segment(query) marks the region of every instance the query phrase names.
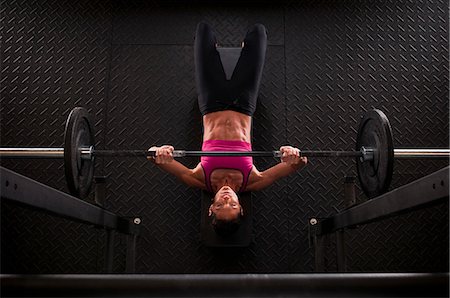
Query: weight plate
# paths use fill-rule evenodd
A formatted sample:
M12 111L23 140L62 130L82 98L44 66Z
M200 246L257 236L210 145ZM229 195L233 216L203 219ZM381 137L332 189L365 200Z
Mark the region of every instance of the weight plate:
M374 153L373 160L369 161L365 161L361 158L357 158L357 170L360 184L364 192L369 198L373 198L382 194L388 191L392 177L394 161L394 152L392 132L389 121L384 112L374 109L367 112L362 119L359 126L356 143L356 150L360 151L362 147L374 149Z
M94 156L90 159L82 159L80 149L94 146L94 135L93 128L90 116L86 109L80 107L76 107L70 113L66 122L65 133L64 155L65 175L69 190L71 194L80 198L83 199L88 196L92 183L94 172Z

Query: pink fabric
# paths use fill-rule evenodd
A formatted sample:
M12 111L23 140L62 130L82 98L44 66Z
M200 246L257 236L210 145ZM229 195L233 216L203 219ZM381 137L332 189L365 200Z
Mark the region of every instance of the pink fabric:
M201 159L201 164L204 170L206 186L212 192L211 182L210 177L212 172L216 169L235 169L240 171L243 175L243 183L239 192L244 191L247 185L249 176L253 166L253 159L251 156L237 157L211 157L203 156ZM204 151L251 151L252 149L251 144L243 141L229 140L208 140L203 142L202 149Z

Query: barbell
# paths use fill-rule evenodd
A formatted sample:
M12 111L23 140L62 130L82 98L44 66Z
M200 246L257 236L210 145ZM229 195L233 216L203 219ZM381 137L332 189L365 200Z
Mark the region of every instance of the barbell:
M368 111L362 118L358 130L355 151L334 151L306 150L300 151L301 156L320 158L324 157L347 158L357 158L357 171L361 187L369 199L388 191L392 177L394 158L419 159L448 159L450 155L450 149L394 149L393 143L392 130L388 119L382 111L374 109ZM64 159L65 175L69 190L74 195L80 198L84 198L88 196L93 179L95 161L95 157L141 157L154 156L156 151L140 150L95 150L94 132L91 117L85 108L77 107L70 112L65 125L64 148L0 148L0 158L59 158ZM281 157L280 151L197 151L175 150L172 155L177 158L184 157L213 156L242 156L265 157Z

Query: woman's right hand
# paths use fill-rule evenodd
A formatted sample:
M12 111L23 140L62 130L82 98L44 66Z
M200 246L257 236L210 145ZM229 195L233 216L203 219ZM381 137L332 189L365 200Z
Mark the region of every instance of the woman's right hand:
M164 145L160 147L158 147L154 146L149 149L149 151L155 151L155 156L148 156L147 158L152 161L156 164L167 164L173 161L174 160L173 155L174 147L169 145Z
M284 146L280 147L280 149L281 154L282 152L281 162L284 162L290 165L294 165L303 166L307 164L307 157L302 157L298 148L290 146Z

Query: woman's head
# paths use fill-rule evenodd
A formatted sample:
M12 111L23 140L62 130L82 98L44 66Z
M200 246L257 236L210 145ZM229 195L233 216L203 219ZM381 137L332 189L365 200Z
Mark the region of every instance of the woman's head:
M243 210L241 206L237 195L231 187L227 186L222 186L218 191L214 197L213 201L209 209L209 216L212 217L212 224L216 232L221 235L228 235L233 233L239 228L241 216L243 215Z

